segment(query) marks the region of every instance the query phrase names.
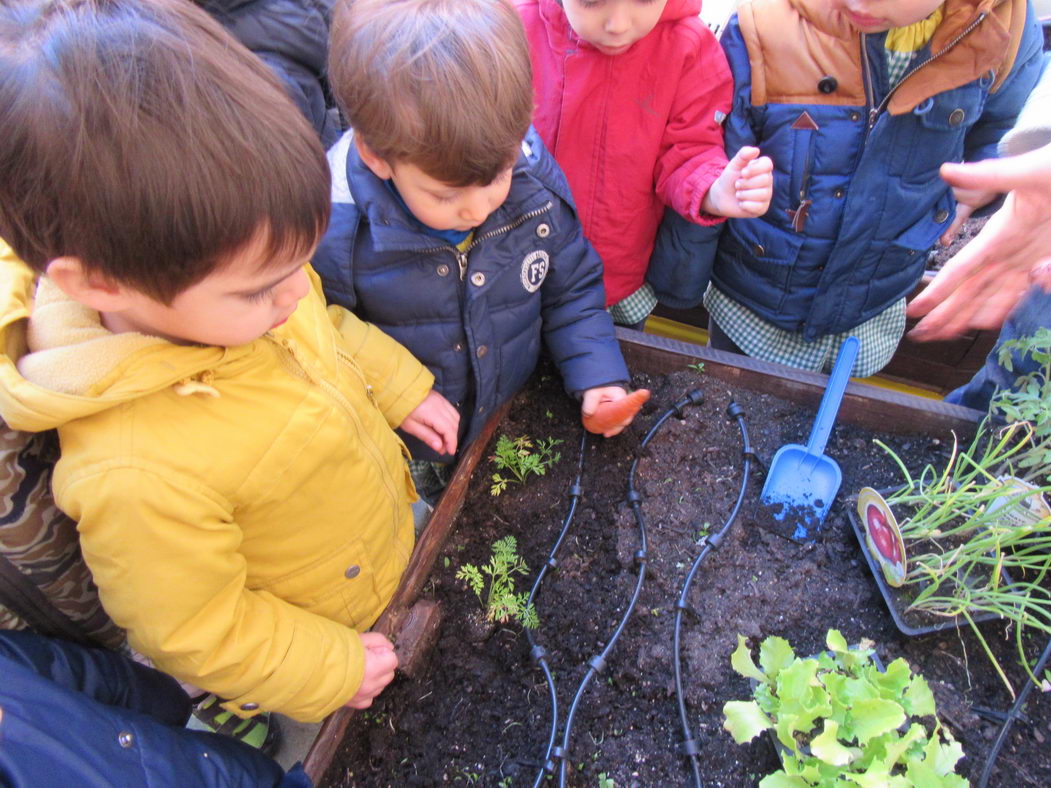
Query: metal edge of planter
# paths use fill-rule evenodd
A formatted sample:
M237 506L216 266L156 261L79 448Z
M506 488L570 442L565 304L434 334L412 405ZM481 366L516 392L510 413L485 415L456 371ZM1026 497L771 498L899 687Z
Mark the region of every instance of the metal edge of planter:
M816 406L824 390L828 376L757 360L689 343L618 327L617 336L630 371L664 374L685 369L688 363L704 362L702 382L710 380L766 392L794 402ZM479 436L465 452L417 544L397 591L373 629L390 637L397 633L424 585L464 503L469 482L492 435L511 408L510 401L492 415ZM983 415L980 411L853 381L849 384L838 418L878 431L905 432L932 429L972 431ZM354 711L343 707L327 717L304 760L304 769L315 783L319 783L330 766Z

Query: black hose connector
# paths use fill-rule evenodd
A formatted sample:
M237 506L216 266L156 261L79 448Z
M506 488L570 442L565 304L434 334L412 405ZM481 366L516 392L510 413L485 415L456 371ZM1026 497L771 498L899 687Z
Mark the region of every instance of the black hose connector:
M699 755L701 751L699 740L692 738L680 742L677 746L678 751L687 757L694 757Z
M706 545L711 547L712 551L719 549L725 535L725 531L719 531L721 532L710 533L707 537Z
M546 660L548 652L542 645L535 645L530 652L530 656L533 661L538 664Z
M588 665L597 673L601 673L604 669L606 665L606 661L601 654L593 657L588 661Z
M744 414L744 409L737 403L731 400L727 407L726 411L727 417L736 418Z
M545 566L553 570L557 569L558 563L556 559L552 556L545 562Z
M648 555L646 550L640 549L634 553L634 559L636 565L641 566L646 564L648 559Z
M560 761L566 759L566 751L562 746L555 745L551 751L551 757L552 761Z
M582 495L582 485L575 483L570 486L569 491L569 498L580 498Z
M638 503L642 501L642 495L638 491L634 489L630 489L626 495L626 500L629 505L633 505Z

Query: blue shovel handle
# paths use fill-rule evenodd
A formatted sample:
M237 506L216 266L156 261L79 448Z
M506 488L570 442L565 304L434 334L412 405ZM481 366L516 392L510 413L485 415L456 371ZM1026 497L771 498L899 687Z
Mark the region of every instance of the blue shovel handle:
M811 431L806 448L808 454L818 456L822 455L834 424L859 348L859 340L851 335L845 339L841 345L818 409L814 424Z

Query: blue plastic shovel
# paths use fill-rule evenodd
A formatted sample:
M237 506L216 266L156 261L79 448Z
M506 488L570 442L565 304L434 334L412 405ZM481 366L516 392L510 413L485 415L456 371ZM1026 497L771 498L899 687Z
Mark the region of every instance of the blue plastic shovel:
M859 339L849 336L841 345L824 393L806 446L795 444L787 444L779 448L772 461L761 495L761 502L767 506L783 505L780 511L774 514L774 519L784 524L792 540L798 542L812 541L825 518L842 481L842 473L836 461L823 453L835 421L859 349Z

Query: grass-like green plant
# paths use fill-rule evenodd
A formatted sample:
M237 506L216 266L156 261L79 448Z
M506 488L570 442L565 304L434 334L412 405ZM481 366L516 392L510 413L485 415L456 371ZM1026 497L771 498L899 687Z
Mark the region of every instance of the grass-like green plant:
M530 475L543 476L550 467L561 459L560 452L555 451L555 447L563 441L550 437L538 440L535 445L528 436L521 436L513 439L505 435L499 435L492 459L498 470L492 477L491 494L496 496L505 491L510 483L524 484Z
M1015 474L1037 484L1051 480L1051 329L1041 328L1033 335L1003 342L998 352L998 360L1009 372L1013 371L1014 353L1021 359L1030 358L1038 365L1033 371L1018 378L1012 388L998 392L991 402L990 411L1010 423L1027 423L1032 431L1029 441L1014 462Z
M799 658L784 638L768 637L760 644L757 667L743 637L738 635L738 646L730 659L735 671L755 682L752 701L730 701L724 705L724 726L739 745L770 729L782 747L782 769L765 777L759 784L763 788L792 788L821 785L902 786L967 786L967 781L953 772L964 751L936 719L934 697L924 677L912 673L904 659L896 659L882 673L872 660L871 642L863 642L859 649L850 649L840 632L831 629L826 636L827 651L815 657ZM919 718L934 718L931 730Z
M534 606L528 602L528 593L515 593L515 575L526 575L529 570L524 560L517 555L517 545L515 537L509 535L493 543L490 561L479 568L472 564L464 564L456 573L457 579L463 580L483 603L486 617L490 622L503 623L514 620L526 628L533 629L538 626L538 619ZM488 577L488 591L485 593L486 577Z
M903 585L915 592L908 608L946 617L961 617L969 623L979 643L1013 697L1015 692L972 617L979 613L992 613L1014 622L1017 649L1022 664L1028 666L1023 647L1023 632L1030 627L1051 634L1051 596L1044 581L1051 569L1051 517L1021 516L1037 495L1051 494L1051 331L1041 330L1035 336L1004 343L1000 359L1010 369L1013 352L1034 358L1041 366L995 397L990 410L1009 420L1006 426L998 427L990 416L981 425L971 446L961 451L955 442L949 459L941 470L928 463L915 477L896 454L883 443L876 441L897 464L905 480L900 490L886 499L898 518L907 557L907 570ZM1001 479L1007 475L1028 481L1034 488L1031 492L1006 491Z

